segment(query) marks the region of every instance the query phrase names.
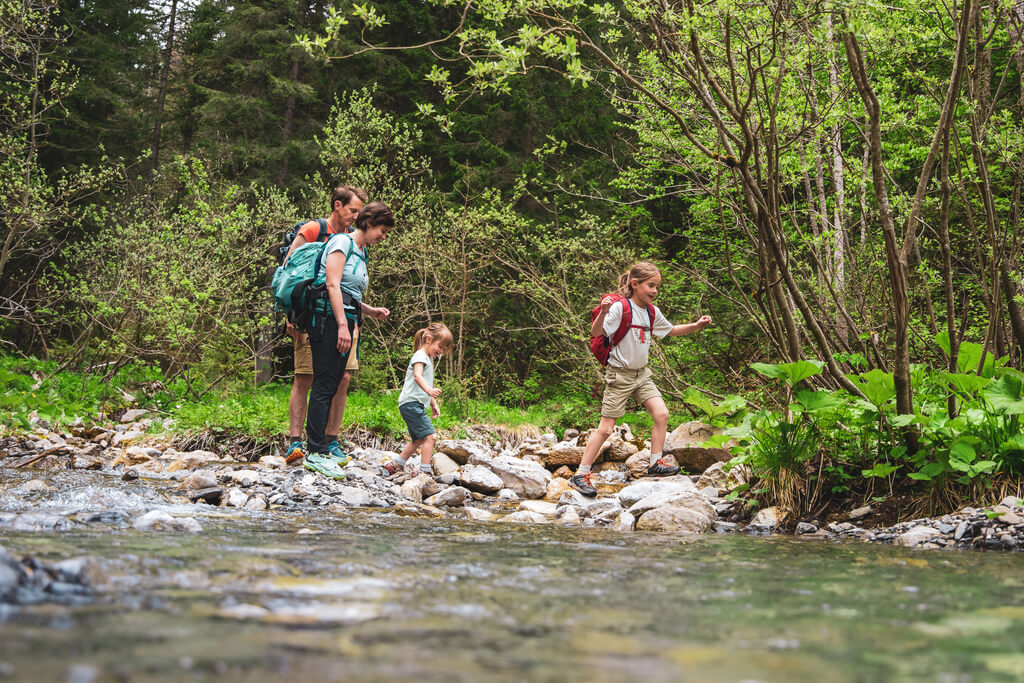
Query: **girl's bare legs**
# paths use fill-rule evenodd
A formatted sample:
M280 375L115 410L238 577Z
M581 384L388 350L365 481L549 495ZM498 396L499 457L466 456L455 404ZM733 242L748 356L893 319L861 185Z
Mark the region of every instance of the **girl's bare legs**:
M602 417L600 422L595 432L591 434L585 448L585 451L581 459L580 468L576 471L579 473L589 472L591 467L596 459L601 447L611 434L618 418Z
M404 447L400 455L400 459L403 463L408 460L425 441L425 439L418 439L410 442Z
M651 415L653 423L651 439L651 449L650 464L648 468L648 475L667 476L678 474L680 470L675 466L659 464L666 438L669 413L662 398L658 397L650 399L643 404Z
M420 451L421 455L421 470L423 465L429 466L431 462L435 441L435 434L431 434L422 439L422 446Z

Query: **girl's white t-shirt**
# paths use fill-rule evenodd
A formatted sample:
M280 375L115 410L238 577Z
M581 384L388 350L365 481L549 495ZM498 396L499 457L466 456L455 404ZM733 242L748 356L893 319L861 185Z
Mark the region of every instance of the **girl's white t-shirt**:
M673 329L673 324L664 317L658 307L654 306L655 319L652 326L646 308L638 306L629 300L625 300L632 310L631 324L648 328L644 330L631 327L621 341L611 349L608 361L609 366L633 370L639 370L647 365L652 335L662 338ZM611 338L617 330L622 319L624 307L621 301L616 301L611 307L606 315L603 325L604 334Z
M402 390L399 397L398 404L417 402L423 404L425 408L429 408L431 398L420 386L415 380L414 370L416 364L423 363L422 376L428 386L433 388L434 369L432 360L427 354L425 349L421 347L414 354L408 365Z

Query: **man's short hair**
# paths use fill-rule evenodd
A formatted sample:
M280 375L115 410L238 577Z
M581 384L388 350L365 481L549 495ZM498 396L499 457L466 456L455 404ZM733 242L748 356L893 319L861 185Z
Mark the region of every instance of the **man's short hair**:
M364 204L368 201L368 197L365 191L359 188L348 185L340 185L333 190L330 203L330 210L333 211L336 202L341 201L343 206L347 206L353 197L358 197Z

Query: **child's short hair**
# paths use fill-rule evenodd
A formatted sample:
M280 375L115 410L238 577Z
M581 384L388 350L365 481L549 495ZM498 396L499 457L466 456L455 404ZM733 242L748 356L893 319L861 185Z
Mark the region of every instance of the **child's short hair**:
M634 265L620 276L618 280L618 293L627 298L631 296L634 291L630 283L634 280L645 281L661 274L658 267L651 262L645 261Z
M454 344L454 340L452 332L443 323L435 322L417 331L414 336L414 351L429 343L440 340L443 352L449 352Z

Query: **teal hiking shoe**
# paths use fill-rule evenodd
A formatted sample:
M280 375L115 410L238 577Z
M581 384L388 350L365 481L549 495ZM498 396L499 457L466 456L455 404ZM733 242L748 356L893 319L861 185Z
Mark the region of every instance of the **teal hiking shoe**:
M291 441L286 451L285 460L287 464L291 464L298 460L302 459L306 456L305 445L301 440Z
M303 464L308 469L333 479L343 479L347 476L336 460L328 454L316 453L311 453L305 457Z
M336 439L329 444L329 455L335 459L339 466L344 466L349 462L350 458Z

